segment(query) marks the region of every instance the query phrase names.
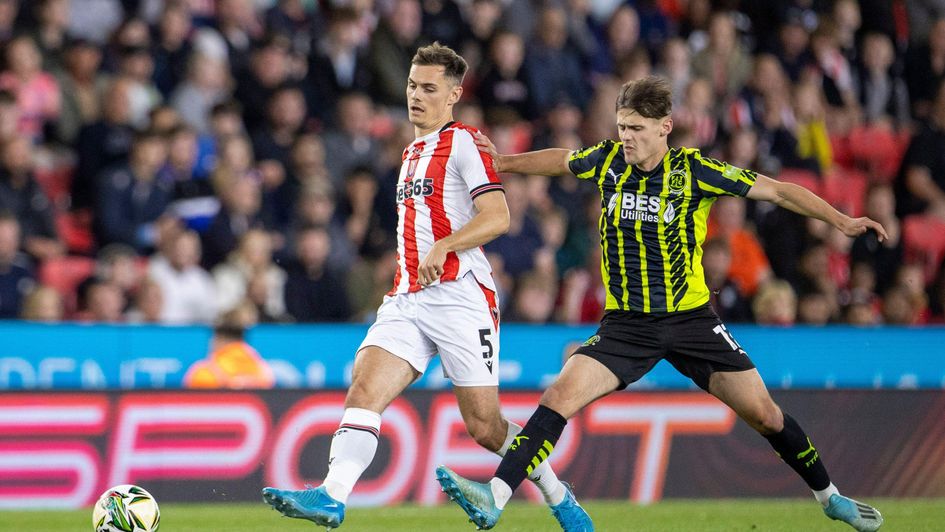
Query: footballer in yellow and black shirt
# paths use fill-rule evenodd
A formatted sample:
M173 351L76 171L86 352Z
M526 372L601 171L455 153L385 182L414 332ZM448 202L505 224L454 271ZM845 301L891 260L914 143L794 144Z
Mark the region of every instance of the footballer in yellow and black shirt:
M847 217L807 189L708 158L695 149L668 147L667 139L673 127L671 90L665 78L648 77L623 84L616 102L616 124L620 142L608 140L584 150L548 149L512 155L499 155L487 137L476 137L481 149L492 153L495 170L552 176L569 174L596 182L601 194L600 230L603 279L607 289L606 312L595 334L574 352L540 400L538 408L507 451L489 484L471 482L442 467L436 471L441 485L479 527L490 528L496 524L507 501L526 476L550 456L569 418L592 402L641 378L663 359L728 406L768 441L778 455L805 481L829 518L843 521L860 532L875 532L884 522L877 509L841 495L831 481L815 447L798 422L776 405L749 357L712 310L701 263L708 211L718 196L731 195L769 202L803 215L821 219L851 237L875 230L882 242L888 234L874 219Z
M672 148L667 151L660 164L648 172L625 161L622 142L608 140L592 147L572 152L567 163L570 170L577 178L596 182L601 195L601 216L599 222L602 252L601 271L607 291L606 310L630 310L647 313L662 313L689 310L705 305L709 300L701 259L709 208L720 195L745 196L755 181L757 174L702 155L698 149Z

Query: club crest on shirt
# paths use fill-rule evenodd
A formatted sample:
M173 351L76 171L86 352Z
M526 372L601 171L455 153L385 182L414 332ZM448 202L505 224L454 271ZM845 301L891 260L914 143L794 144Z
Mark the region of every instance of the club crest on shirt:
M420 151L415 148L413 148L410 153L409 158L407 170L407 178L412 179L415 174L420 158Z
M677 169L670 172L667 178L668 180L670 194L675 195L681 194L687 186L687 175L686 171Z

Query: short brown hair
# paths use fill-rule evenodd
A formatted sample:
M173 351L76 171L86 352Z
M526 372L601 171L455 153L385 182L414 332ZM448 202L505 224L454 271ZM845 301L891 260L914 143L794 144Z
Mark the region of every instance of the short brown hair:
M412 60L412 65L425 66L443 66L445 76L453 81L457 85L461 84L468 69L468 65L465 60L452 49L435 41L433 44L422 47L418 49Z
M626 83L622 86L616 102L616 110L627 109L634 111L646 118L662 118L670 115L672 111L672 92L669 84L664 78L656 76L648 76L648 77Z

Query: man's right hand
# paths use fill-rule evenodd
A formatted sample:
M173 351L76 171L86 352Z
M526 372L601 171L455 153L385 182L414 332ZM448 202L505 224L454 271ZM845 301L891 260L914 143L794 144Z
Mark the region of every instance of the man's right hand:
M474 142L479 150L488 154L491 156L493 169L498 173L502 171L499 163L500 157L495 146L487 136L481 132L477 131L474 136Z

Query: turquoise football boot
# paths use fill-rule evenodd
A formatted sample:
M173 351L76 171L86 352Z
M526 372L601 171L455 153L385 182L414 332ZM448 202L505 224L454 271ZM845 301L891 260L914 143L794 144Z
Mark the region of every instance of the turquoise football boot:
M445 466L438 466L436 470L437 480L450 499L458 504L465 512L478 529L492 529L496 524L502 511L496 507L490 485L471 481L460 476Z
M553 515L556 519L564 532L594 532L594 528L593 523L590 517L577 501L569 484L562 482L566 489L566 493L564 499L559 504L550 507Z
M882 516L878 510L866 504L838 494L834 494L830 496L828 506L824 508L824 513L833 520L839 520L845 522L859 532L873 532L879 529L884 521Z
M317 488L294 491L267 487L262 490L263 499L271 506L285 516L295 518L306 519L325 527L329 530L340 526L344 519L345 513L345 504L338 501L329 496L323 486Z

